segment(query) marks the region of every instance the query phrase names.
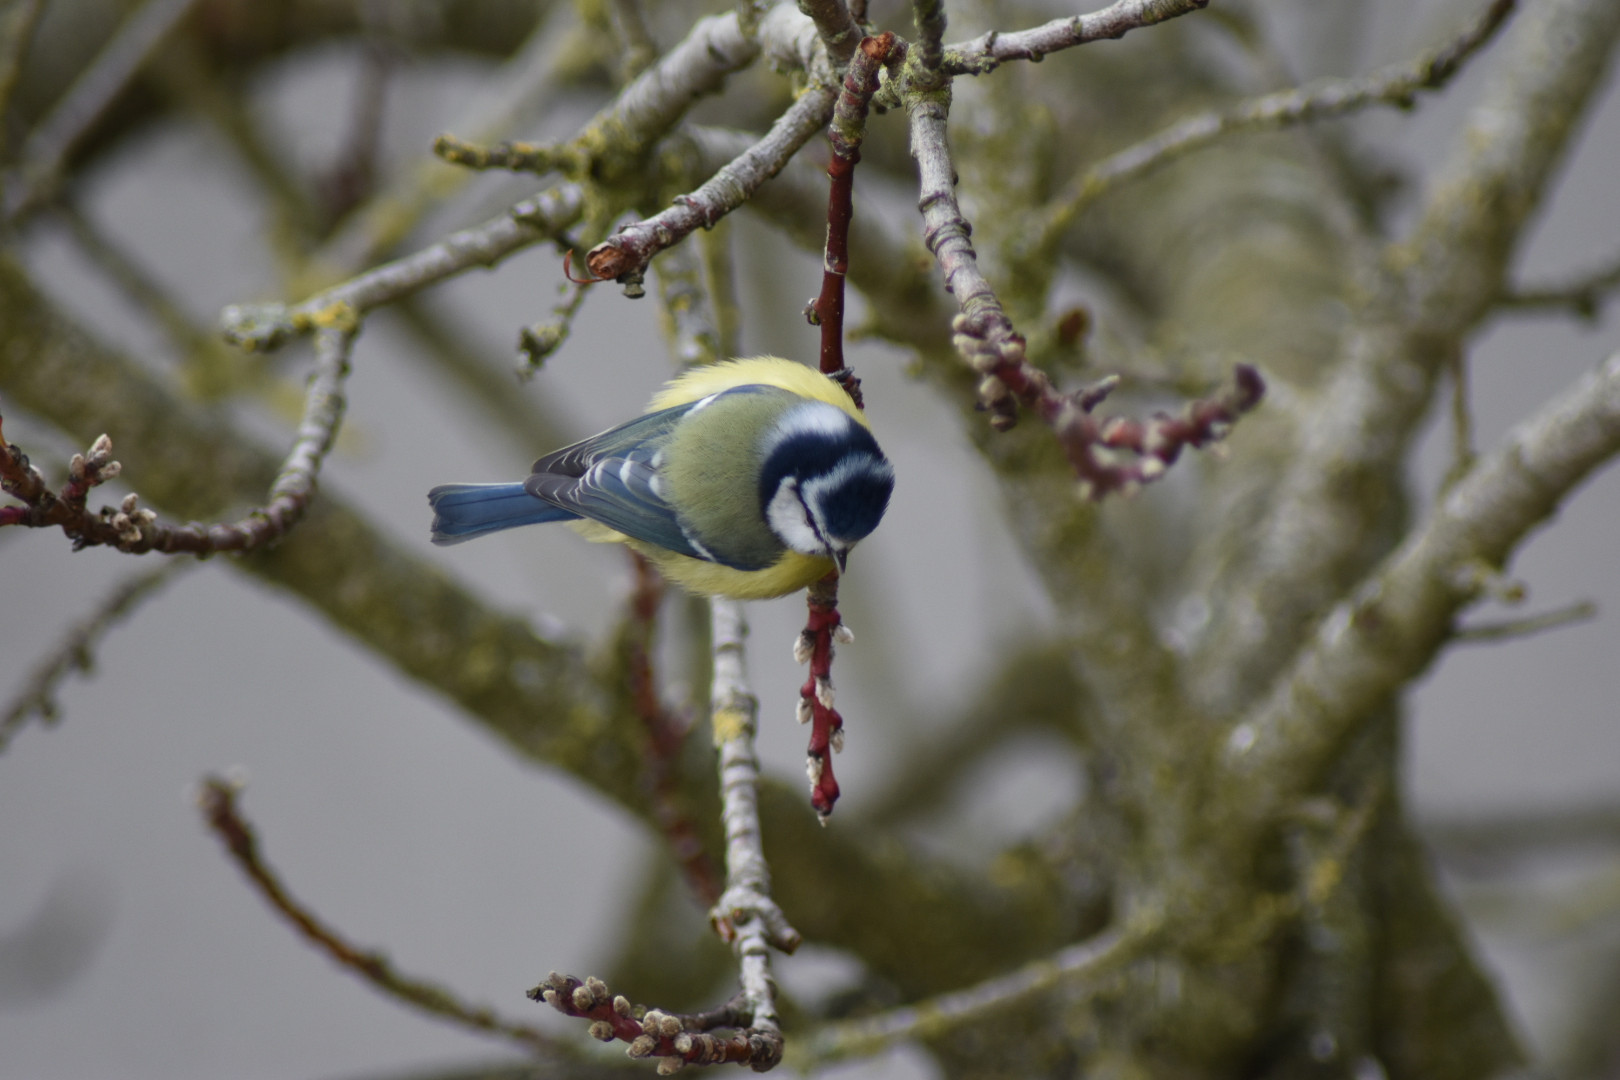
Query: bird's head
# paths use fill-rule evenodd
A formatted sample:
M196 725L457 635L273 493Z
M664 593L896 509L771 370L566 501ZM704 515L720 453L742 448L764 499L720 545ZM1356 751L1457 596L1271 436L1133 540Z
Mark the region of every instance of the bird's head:
M768 525L781 541L796 552L833 558L841 573L851 547L875 529L885 513L894 485L894 471L870 432L840 409L826 402L808 401L790 407L770 425L764 441L759 493Z

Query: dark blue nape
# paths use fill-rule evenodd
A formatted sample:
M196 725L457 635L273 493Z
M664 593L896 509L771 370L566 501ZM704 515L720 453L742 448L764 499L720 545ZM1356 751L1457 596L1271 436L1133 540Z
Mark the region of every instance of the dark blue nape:
M864 538L874 530L884 515L893 490L893 472L884 459L856 458L862 465L846 477L823 503L824 524L829 535L834 539L851 542Z

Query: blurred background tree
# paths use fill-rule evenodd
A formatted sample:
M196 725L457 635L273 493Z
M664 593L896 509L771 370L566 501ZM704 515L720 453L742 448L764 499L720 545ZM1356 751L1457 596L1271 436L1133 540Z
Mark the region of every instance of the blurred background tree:
M925 1076L1485 1076L1551 1066L1571 1076L1615 1076L1617 751L1613 620L1614 477L1579 486L1620 449L1615 191L1619 113L1606 89L1620 18L1613 0L1122 4L1088 25L1040 3L873 4L856 15L903 38L866 131L850 249L852 361L901 480L889 519L853 560L842 607L862 638L839 658L846 802L821 830L804 794L787 647L804 615L793 601L751 605L753 689L761 696L761 821L778 903L807 944L777 961L789 1067ZM707 607L674 595L651 607L622 554L535 529L444 552L428 547L425 490L439 481L511 477L539 452L628 416L678 364L767 350L810 360L817 334L801 322L826 235L825 113L853 37L842 2L769 5L308 0L10 0L0 11L5 252L0 257L0 407L6 434L59 487L71 455L106 433L124 471L89 499L169 521L248 522L235 536L286 538L185 571L192 557L78 552L58 530L0 530L0 673L15 690L1 723L0 1042L17 1076L555 1075L647 1071L517 997L552 968L596 974L636 1002L693 1011L727 1000L738 973L705 919L722 850L708 707ZM968 364L1001 348L1070 392L1122 377L1095 419L1174 413L1253 364L1269 391L1212 454L1188 450L1164 473L1128 451L1090 451L1076 474L1073 412L1001 426L1022 367L985 382ZM310 959L199 835L176 791L236 762L246 767L266 858L337 937L384 946L400 968L349 958L392 996L369 997ZM563 261L701 186L786 115L805 143L741 211L652 258L643 301L564 280ZM307 515L243 519L343 395L350 409ZM440 987L499 1005L519 1057L400 1005L445 1004ZM967 221L983 282L961 275ZM955 171L961 215L928 171Z

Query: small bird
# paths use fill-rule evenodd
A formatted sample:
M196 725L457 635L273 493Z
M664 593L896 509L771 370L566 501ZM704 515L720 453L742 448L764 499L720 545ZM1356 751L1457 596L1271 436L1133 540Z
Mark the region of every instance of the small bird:
M723 362L692 369L667 384L641 417L539 458L527 480L511 483L442 485L427 494L435 513L431 541L444 546L519 525L569 520L590 541L625 543L651 560L666 577L697 594L754 599L782 596L807 586L836 568L842 573L850 549L876 527L885 513L893 488L894 471L848 393L833 379L794 361L769 356Z

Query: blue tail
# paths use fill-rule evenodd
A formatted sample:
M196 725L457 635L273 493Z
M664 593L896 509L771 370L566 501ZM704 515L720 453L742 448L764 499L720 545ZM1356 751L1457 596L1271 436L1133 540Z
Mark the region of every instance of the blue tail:
M433 543L441 546L458 543L492 532L523 525L578 519L577 515L551 505L525 491L523 482L483 484L452 484L435 487L427 495L435 513L431 537Z

